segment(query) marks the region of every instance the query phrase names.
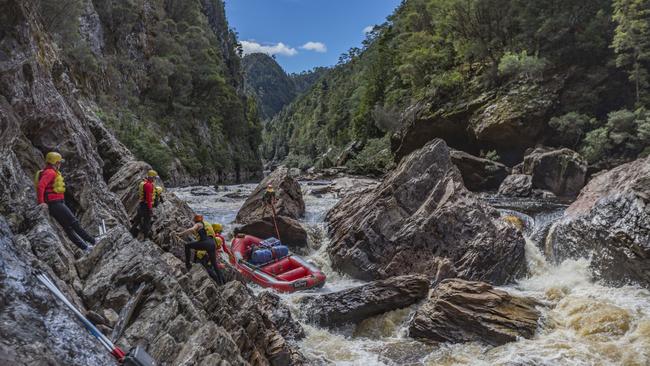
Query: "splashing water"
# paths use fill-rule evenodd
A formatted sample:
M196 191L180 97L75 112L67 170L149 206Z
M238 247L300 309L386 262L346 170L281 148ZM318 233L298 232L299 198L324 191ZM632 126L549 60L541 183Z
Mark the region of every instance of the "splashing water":
M391 312L366 320L355 326L331 330L306 323L297 302L308 293L281 294L283 301L289 305L295 318L301 321L307 337L299 342L300 349L313 365L321 365L499 365L650 365L650 291L632 286L613 288L595 282L592 277L589 258L569 260L554 265L545 255L552 256L553 250L545 241L555 222L562 217L564 205L525 201L516 203L523 208L534 207L526 214L506 202L500 202L502 214L516 216L522 223L522 230L526 239L525 251L530 273L515 284L502 288L514 294L534 297L545 305L540 308L542 315L537 333L533 339L523 339L498 347L475 343L430 345L407 338L406 325L417 306ZM328 276L327 285L316 292L327 293L357 286L363 283L333 271L327 252L329 242L325 221L326 212L339 201L338 193L324 188L340 185L350 188L360 183L349 179L345 182L302 183L307 212L302 222L310 233L312 251L304 257L320 267ZM232 221L245 198L227 198L226 193L240 191L242 196L254 190L254 185L227 186L227 191L216 191L210 196L193 196L190 187L176 193L194 209L206 215L207 219L220 220L227 225ZM257 286L251 285L254 291L261 291ZM364 185L373 184L365 180Z

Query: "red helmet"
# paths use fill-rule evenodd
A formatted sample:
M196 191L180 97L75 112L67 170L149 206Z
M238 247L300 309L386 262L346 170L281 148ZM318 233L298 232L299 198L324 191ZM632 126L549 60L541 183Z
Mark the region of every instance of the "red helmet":
M195 214L194 217L194 222L202 222L203 220L203 215L197 214Z

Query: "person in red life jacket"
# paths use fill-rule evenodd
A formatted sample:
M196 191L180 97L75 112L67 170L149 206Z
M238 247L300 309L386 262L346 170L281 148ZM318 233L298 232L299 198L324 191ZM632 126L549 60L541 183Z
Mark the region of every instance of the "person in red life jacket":
M63 161L61 154L54 152L50 152L46 154L46 165L44 169L37 172L35 180L37 195L37 201L40 207L47 207L50 214L63 228L66 234L71 241L81 249L89 251L95 243L95 238L90 235L80 226L79 222L72 212L65 203L65 185L63 177L60 172L60 168Z
M155 178L158 176L157 172L153 170L149 170L145 179L140 183L138 188L139 194L139 206L136 215L133 220L133 224L130 231L135 239L141 231L144 235L145 239L147 238L151 239L151 223L156 192L154 182Z
M186 269L189 271L191 267L190 261L191 251L193 249L198 252L203 251L207 253L211 266L210 270L207 271L211 278L219 285L223 285L225 282L222 274L217 264L217 258L215 241L212 226L204 220L202 215L194 215L194 225L186 230L174 233L177 237L182 237L189 234L193 234L196 240L196 241L184 244L185 254L185 259Z

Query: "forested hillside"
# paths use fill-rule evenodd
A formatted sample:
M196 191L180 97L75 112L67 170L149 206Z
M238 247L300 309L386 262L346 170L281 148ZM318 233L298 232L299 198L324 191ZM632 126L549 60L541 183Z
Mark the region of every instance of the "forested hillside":
M57 67L70 70L76 84L83 86L75 93L94 102L89 106L138 157L152 164L162 176L176 183L231 181L250 178L261 173L261 164L257 150L260 140L260 130L255 103L244 95L238 44L235 34L229 30L222 0L198 0L176 1L150 0L117 1L79 0L33 0L37 4L45 33L53 40L63 56Z
M292 102L299 94L303 93L310 88L321 75L325 72L326 68L318 68L298 74L292 74L288 75L276 61L273 57L262 53L253 53L244 57L242 61L244 74L245 86L247 93L255 97L259 109L260 117L264 120L269 120L277 114L284 107Z
M650 140L650 115L645 108L650 102L648 71L650 67L650 4L643 0L570 0L566 1L478 0L405 0L387 20L368 35L361 48L353 48L341 57L340 63L307 92L265 126L263 157L302 167L331 165L345 146L354 141L364 146L355 161L348 162L363 171L369 163L388 165L434 138L442 137L453 147L512 165L520 161L526 148L541 144L570 147L580 152L596 167L608 167L647 153Z

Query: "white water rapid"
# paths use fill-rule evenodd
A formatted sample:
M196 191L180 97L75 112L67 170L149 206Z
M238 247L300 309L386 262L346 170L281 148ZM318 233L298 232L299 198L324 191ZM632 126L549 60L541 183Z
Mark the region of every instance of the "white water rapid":
M562 214L560 209L538 215L533 218L514 211L502 210L502 215L516 215L522 222L526 239L526 255L531 275L503 288L507 291L533 297L546 304L541 310L543 315L534 339L523 339L498 347L487 346L478 343L430 345L407 338L405 323L416 307L391 312L365 321L355 327L333 330L317 327L306 323L296 302L301 297L309 294L301 293L281 296L291 308L294 316L301 321L307 335L299 344L301 350L314 365L502 365L650 365L650 292L639 287L630 286L618 288L609 287L598 283L592 279L587 258L554 264L547 260L543 251L549 253L553 248L545 248L544 239L550 226ZM318 292L330 292L356 286L362 283L332 271L326 252L328 241L324 221L325 214L338 200L336 192L314 195L309 192L327 187L326 181L316 185L302 184L307 213L302 223L307 226L314 243L306 258L313 261L325 271L328 277L327 285ZM225 224L226 230L254 185L236 185L217 191L207 187L193 187L175 190L178 196L188 202L194 210L205 215L208 220ZM335 184L349 189L369 184L367 180L356 181L347 178ZM257 286L251 285L253 291L262 291Z

